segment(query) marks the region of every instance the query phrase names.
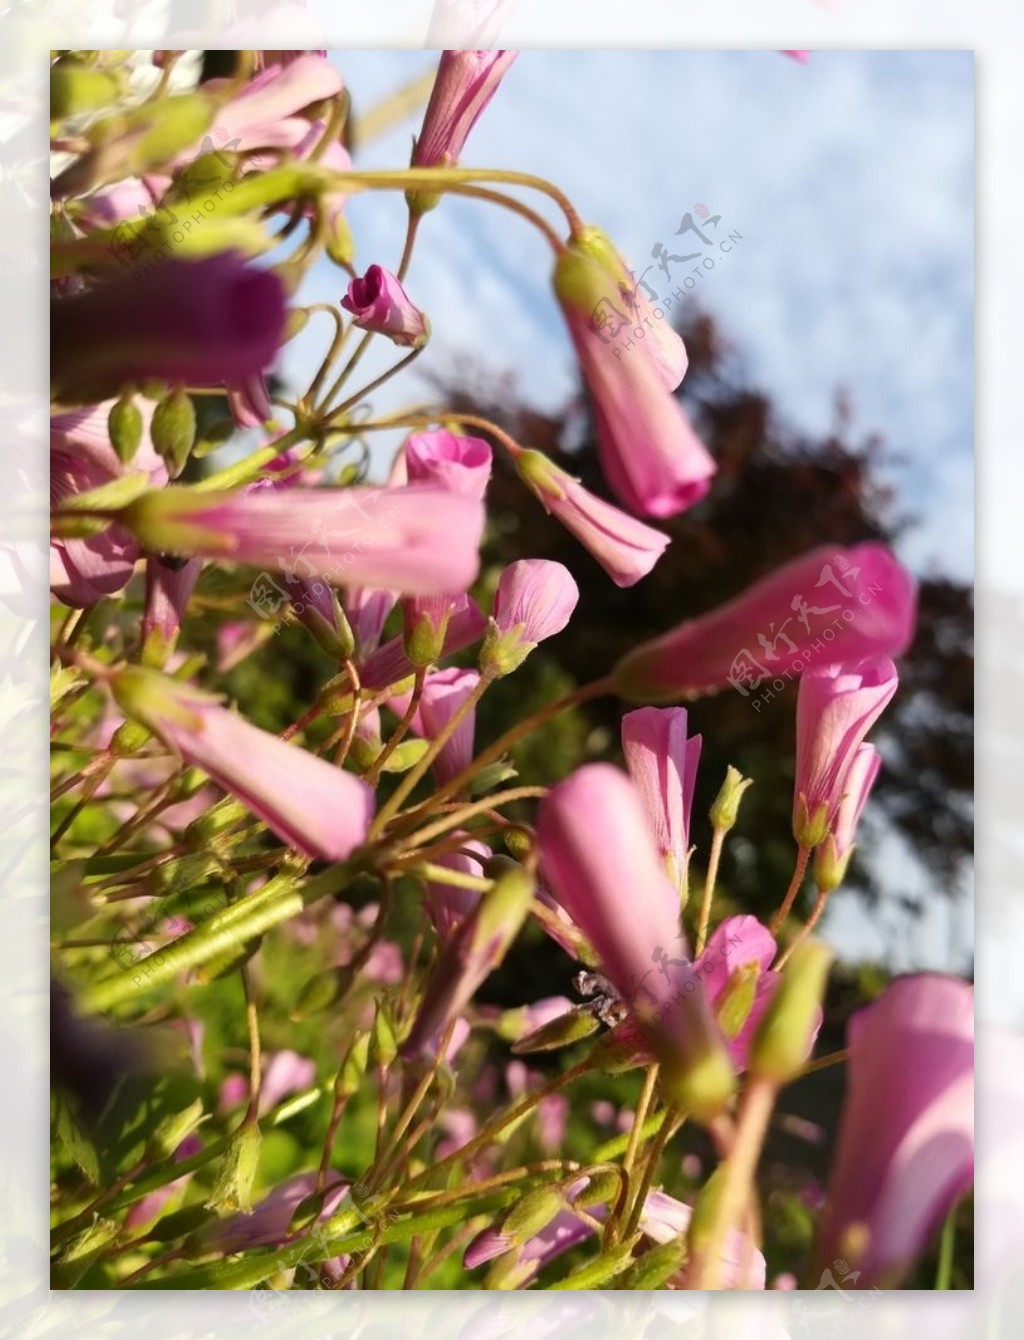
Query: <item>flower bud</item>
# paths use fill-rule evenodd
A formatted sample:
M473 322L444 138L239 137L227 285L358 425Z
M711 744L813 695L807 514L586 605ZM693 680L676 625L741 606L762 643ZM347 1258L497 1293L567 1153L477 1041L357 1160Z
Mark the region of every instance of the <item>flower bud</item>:
M370 1058L377 1067L386 1068L393 1062L398 1053L398 1047L393 1020L384 1002L379 1000L377 1006L371 1033Z
M830 833L826 840L816 848L812 869L813 878L821 893L830 893L842 884L854 849L852 846L840 853L836 838Z
M130 394L126 392L112 406L108 415L108 429L111 442L120 461L127 465L133 460L142 440L144 424L141 412Z
M179 476L196 440L196 415L191 397L179 388L162 399L155 408L151 426L151 439L155 449L165 462L172 478Z
M738 1037L747 1021L754 1003L761 969L758 961L754 960L737 966L732 972L723 993L715 1003L715 1012L718 1024L725 1036L730 1040Z
M589 1011L570 1010L536 1029L513 1044L511 1050L516 1055L555 1050L586 1038L596 1031L599 1025L597 1017Z
M350 1097L357 1093L367 1066L369 1057L370 1033L359 1033L351 1043L337 1075L334 1091L337 1097Z
M833 954L832 950L818 940L808 940L795 948L753 1040L749 1068L752 1073L782 1084L796 1076L806 1061L808 1045L819 1016Z
M709 1035L702 1051L697 1048L695 1039L688 1040L692 1056L683 1062L677 1055L664 1055L660 1074L662 1087L667 1099L698 1120L705 1121L719 1114L731 1101L736 1089L736 1077L728 1054L721 1042Z
M100 70L85 67L70 59L62 59L55 63L50 69L50 121L55 122L97 111L115 102L120 94L120 81L112 74Z
M501 1225L501 1234L508 1239L510 1247L515 1248L521 1246L547 1226L556 1215L566 1208L565 1200L558 1187L542 1186L524 1195L508 1212Z
M150 1141L150 1155L155 1160L168 1159L187 1136L191 1134L203 1120L203 1101L198 1097L195 1102L181 1112L171 1114L159 1122Z
M752 783L752 779L744 778L738 770L730 765L727 769L726 778L708 814L714 829L725 833L733 828L736 822L740 803L744 792Z
M258 1124L254 1121L247 1121L232 1137L223 1161L213 1193L206 1203L208 1207L222 1213L251 1213L251 1193L259 1162L262 1136Z

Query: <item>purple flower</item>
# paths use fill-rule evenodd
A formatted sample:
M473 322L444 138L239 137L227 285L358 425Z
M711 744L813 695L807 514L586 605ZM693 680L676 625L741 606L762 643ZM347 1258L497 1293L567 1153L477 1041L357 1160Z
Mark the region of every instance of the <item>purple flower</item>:
M962 981L931 972L896 979L874 1003L854 1014L848 1024L848 1085L818 1244L818 1269L826 1270L833 1259L844 1258L852 1267L842 1284L849 1287L895 1287L926 1246L953 1205L972 1183L974 1155L974 1080L973 987Z
M690 814L702 741L700 735L687 739L687 714L684 708L649 708L638 709L623 716L621 724L622 742L627 769L640 791L649 822L668 875L677 889L685 888L689 849Z
M353 316L353 323L362 329L387 336L398 346L421 348L429 337L429 328L425 316L412 302L402 284L394 274L379 265L370 265L365 275L351 279L346 295L341 299L341 306Z
M51 301L51 385L58 400L95 399L116 395L125 385L150 379L208 387L243 383L272 365L285 332L286 308L284 288L279 276L250 264L233 251L191 260L170 258L134 275L125 273L97 282L84 292Z

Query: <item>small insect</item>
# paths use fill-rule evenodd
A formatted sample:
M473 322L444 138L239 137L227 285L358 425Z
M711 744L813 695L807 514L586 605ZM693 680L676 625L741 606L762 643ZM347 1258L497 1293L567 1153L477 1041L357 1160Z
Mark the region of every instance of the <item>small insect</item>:
M628 1012L627 1006L620 998L614 986L601 974L583 970L574 975L573 984L578 994L586 998L586 1002L575 1007L576 1013L591 1013L608 1026L613 1027L622 1021Z

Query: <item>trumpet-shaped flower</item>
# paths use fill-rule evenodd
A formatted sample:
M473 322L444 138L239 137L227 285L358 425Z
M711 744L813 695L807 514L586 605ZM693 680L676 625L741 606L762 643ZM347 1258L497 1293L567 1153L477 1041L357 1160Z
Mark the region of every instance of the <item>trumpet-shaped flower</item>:
M640 791L650 826L667 872L676 889L684 886L688 862L690 817L702 740L700 736L687 737L687 714L685 709L647 707L623 715L621 726L622 743L627 769Z

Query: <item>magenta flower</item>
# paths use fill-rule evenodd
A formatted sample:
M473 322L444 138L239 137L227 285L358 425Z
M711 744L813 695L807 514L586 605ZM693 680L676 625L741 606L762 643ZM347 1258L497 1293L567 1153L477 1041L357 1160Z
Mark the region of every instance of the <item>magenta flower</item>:
M605 478L624 506L639 514L668 518L690 507L707 494L716 466L666 383L664 348L660 357L616 345L596 335L593 321L603 299L618 291L619 272L609 264L602 236L595 242L589 229L582 237L572 239L556 263L555 287L594 407L600 461Z
M552 789L540 806L537 829L542 875L548 888L596 950L604 972L632 1011L634 1030L661 1057L669 1084L675 1076L694 1085L686 1094L692 1112L716 1110L732 1091L733 1073L705 993L691 967L679 926L679 897L666 874L655 845L639 791L625 773L605 763L584 766Z
M284 574L286 579L318 577L334 585L363 584L417 595L466 589L477 576L484 512L481 503L430 487L413 485L397 489L368 488L264 489L227 493L199 492L183 486L145 495L122 513L128 525L147 547L158 551L220 558Z
M411 162L414 167L450 166L460 158L467 137L479 117L494 95L502 79L519 52L504 50L446 50L442 54L420 134L416 139Z
M50 447L50 504L53 509L74 495L96 488L128 474L143 471L155 487L166 483L167 468L150 443L147 427L152 417L152 403L139 399L144 422L143 438L130 466L123 465L110 442L107 421L112 401L52 417ZM67 605L85 608L124 588L131 578L141 550L136 538L116 522L97 535L85 538L52 538L50 545L50 584L53 594Z
M413 304L402 284L394 274L379 265L374 264L369 267L364 276L352 278L346 294L341 300L341 306L353 316L353 324L364 330L384 335L400 346L420 349L429 337L429 327L423 312Z
M128 715L142 722L190 765L204 770L217 785L240 800L285 842L311 857L343 862L364 841L374 809L373 793L362 781L327 762L256 727L193 687L141 667L130 667L114 675L110 685L119 704Z
M243 383L272 365L284 336L286 316L285 290L279 276L250 264L233 251L191 260L169 258L137 274L121 273L79 293L51 301L51 382L54 395L61 401L115 396L125 385L150 379L208 387Z
M404 460L409 481L415 483L428 483L465 496L482 500L490 478L492 463L492 450L487 442L477 437L459 435L443 429L412 433L404 445Z
M481 668L500 675L511 673L540 642L560 632L567 626L579 597L578 587L568 570L560 563L539 559L513 561L502 573L495 596L492 619L481 657Z
M894 664L887 656L877 656L858 661L812 666L802 677L798 694L796 728L796 759L793 825L797 841L808 848L819 845L835 821L853 759L865 736L895 693L898 680Z
M691 697L731 685L746 697L767 682L769 695L782 690L787 680L815 664L902 653L912 641L916 617L916 583L887 547L867 542L846 550L824 545L778 568L723 606L688 621L628 654L614 669L615 685L622 696L635 701L656 702Z
M857 828L869 795L881 767L881 756L871 744L861 744L857 750L849 767L843 786L843 792L830 830L824 841L816 850L813 873L820 890L827 893L843 882L852 852Z
M431 673L426 678L420 704L419 715L424 736L431 741L437 737L478 686L481 677L475 670L450 668ZM433 761L433 773L439 785L443 785L461 773L472 762L475 731L475 711L471 710Z
M620 588L631 587L649 573L670 542L668 537L589 492L576 480L537 451L525 450L516 456L516 467L524 481L548 512L578 539Z
M948 1212L973 1181L974 1089L973 988L967 983L933 972L893 980L877 1001L854 1014L848 1025L848 1084L824 1214L819 1229L816 1273L837 1258L847 1259L852 1268L842 1281L845 1287L895 1287L931 1239Z
M666 871L676 889L685 888L690 845L689 836L692 802L702 741L700 735L687 739L687 714L684 708L659 708L647 707L624 714L621 724L622 744L627 768L641 795L648 820Z

